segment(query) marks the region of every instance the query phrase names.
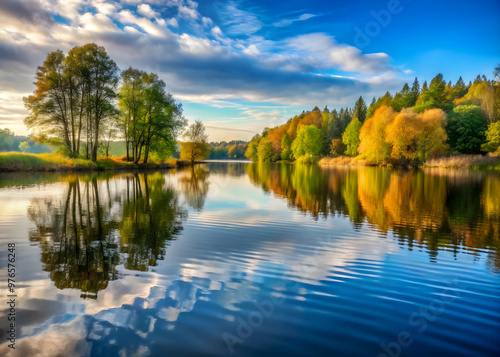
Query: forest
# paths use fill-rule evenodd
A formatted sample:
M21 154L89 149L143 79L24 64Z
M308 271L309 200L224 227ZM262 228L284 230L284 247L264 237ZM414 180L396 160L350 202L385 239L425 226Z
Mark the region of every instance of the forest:
M218 142L210 142L210 153L207 159L215 160L238 159L245 159L245 154L248 143L244 141L238 140L232 140L228 142L224 141Z
M293 161L307 163L317 162L322 156L336 157L345 155L372 164L420 165L429 159L445 155L500 153L500 65L494 71L494 80L488 80L485 75L478 75L474 81L466 84L461 76L455 83L445 81L442 74L436 75L428 84L426 80L421 86L417 77L411 86L406 82L401 90L393 95L388 92L378 98L374 98L368 106L361 95L352 108L348 107L330 111L327 106L321 111L317 106L311 111L305 111L288 120L285 124L272 128L265 128L263 132L253 137L248 146L244 156L255 162Z

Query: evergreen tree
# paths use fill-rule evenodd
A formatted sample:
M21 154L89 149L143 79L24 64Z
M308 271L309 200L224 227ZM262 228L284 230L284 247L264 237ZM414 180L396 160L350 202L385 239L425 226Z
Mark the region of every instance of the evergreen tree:
M356 102L353 110L352 117L354 117L358 118L362 123L366 119L367 109L367 107L365 102L362 97L361 95L358 100Z

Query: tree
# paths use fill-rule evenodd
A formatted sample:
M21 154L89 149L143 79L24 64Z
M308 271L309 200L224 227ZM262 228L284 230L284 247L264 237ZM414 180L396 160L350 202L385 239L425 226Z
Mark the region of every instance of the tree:
M103 47L91 43L71 49L67 56L60 50L50 52L43 64L37 68L35 85L36 89L32 95L24 99L24 103L30 114L25 120L26 126L30 129L36 131L34 138L40 142L45 142L55 145L62 145L70 157L77 157L80 153L80 144L83 134L86 140L86 157L96 161L100 135L100 126L107 117L115 115L116 111L112 103L115 97L115 89L118 79L118 67L109 57Z
M0 152L3 151L13 151L13 145L15 141L14 138L14 134L10 129L6 128L4 129L0 129Z
M193 164L196 161L205 159L209 154L209 146L207 142L208 136L205 132L205 127L201 121L195 121L195 123L191 124L188 128L184 134L184 136L188 141L180 143L181 147L180 154L181 159L189 161Z
M70 101L68 97L69 92L69 87L67 79L65 75L66 68L64 64L65 54L59 49L48 54L43 64L37 68L35 79L36 90L30 96L23 98L25 106L30 113L24 121L28 129L36 130L36 134L32 136L39 142L46 142L55 145L64 145L68 153L71 157L75 157L79 154L75 151L76 137L72 135L75 131L71 126L71 117L74 117L74 108L70 108Z
M273 154L273 150L272 143L269 139L268 137L263 137L259 142L257 149L258 159L259 162L271 162L275 161L275 155Z
M157 158L165 158L175 151L175 141L177 136L186 123L182 115L182 106L165 90L166 84L155 74L142 71L130 67L121 74L122 81L118 97L118 103L121 110L120 122L127 150L127 159L137 163L143 158L143 162L147 163L150 153L154 153Z
M422 112L427 109L436 108L442 109L446 111L450 109L452 106L451 100L447 98L446 91L446 83L443 78L443 75L440 73L432 79L428 89L423 89L421 94L418 99L415 108L415 112ZM425 81L424 86L427 85Z
M391 106L393 98L389 92L386 92L386 94L378 99L374 104L373 100L367 112L366 116L367 118L371 117L378 108L385 106Z
M258 149L259 143L262 138L259 134L256 134L252 139L248 145L245 153L245 157L250 160L254 162L258 162L259 158L258 153Z
M82 87L82 94L83 98L82 103L86 116L86 157L96 161L100 137L102 135L101 126L105 120L116 115L117 111L113 104L116 97L115 89L118 83L118 68L116 64L109 56L104 48L92 43L73 48L68 55L68 66L71 70L68 75L77 77Z
M460 98L464 96L467 92L467 88L461 76L460 76L455 85L453 88L453 97L452 99Z
M487 152L493 152L500 153L500 121L497 121L497 122L489 124L488 128L485 134L486 138L486 142L481 146L481 149Z
M142 78L145 74L145 72L130 67L121 73L121 84L118 96L118 104L121 111L121 126L126 146L126 151L127 161L135 161L135 155L139 140L139 123L144 107L142 97L144 89Z
M487 122L479 107L474 105L459 105L454 108L448 116L448 123L446 129L448 135L450 147L454 150L464 154L476 154L481 152L481 146L485 140L485 133L487 129Z
M345 154L349 156L356 156L358 152L358 148L360 143L359 135L362 124L357 118L354 118L347 127L342 137L342 142L346 145L346 149Z
M323 144L322 139L322 135L321 130L314 125L309 125L307 126L301 126L297 133L297 137L295 139L292 144L292 149L294 157L297 159L301 158L303 156L308 156L314 159L320 154Z
M472 104L480 106L481 110L488 120L490 124L500 118L500 90L499 86L495 86L491 85L488 81L481 81L479 82L475 82L469 89L466 95L464 96L464 100L463 104Z
M365 121L359 133L360 142L358 151L366 157L370 161L377 164L384 162L389 157L390 151L390 145L385 140L386 133L388 125L393 121L395 114L394 110L390 107L384 106L375 111L374 115Z
M367 112L367 107L365 102L362 97L361 95L356 102L353 111L352 115L353 119L354 117L358 118L361 122L364 122L366 118Z
M410 110L403 110L402 112L395 114L394 118L387 128L386 141L391 147L391 157L399 162L409 161L413 164L419 164L424 162L431 157L443 152L446 148L445 143L447 136L444 128L445 122L445 115L443 111L439 109L430 109L421 114L417 114Z
M186 122L182 115L182 106L176 103L173 97L165 91L166 84L155 74L152 73L142 77L145 84L144 96L145 114L145 118L143 122L143 139L140 143L137 158L140 158L142 151L142 146L144 146L144 163L148 162L148 156L150 152L154 152L158 156L165 158L175 151L175 144L177 135L181 129L185 126ZM200 123L202 127L202 131L204 134L204 125ZM202 140L202 132L201 136L196 139ZM205 136L205 141L203 144L207 145Z
M19 148L23 153L30 149L30 146L28 141L24 141L19 144Z
M330 149L330 153L333 157L337 157L341 155L345 152L346 148L341 139L337 138L338 139L332 139L331 142Z
M281 155L282 160L291 161L293 160L292 141L288 133L285 133L283 137L281 142L281 146L282 150Z

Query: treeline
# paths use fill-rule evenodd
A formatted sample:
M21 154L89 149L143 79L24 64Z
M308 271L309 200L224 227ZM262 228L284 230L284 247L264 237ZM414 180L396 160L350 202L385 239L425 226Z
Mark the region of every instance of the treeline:
M218 142L210 142L210 153L208 159L216 160L235 159L245 159L245 154L247 147L248 143L244 141L238 140L233 140L228 142L224 141Z
M418 165L430 158L444 154L474 154L492 152L498 152L500 145L500 66L494 69L495 80L489 80L483 75L478 75L474 81L465 84L461 76L454 85L450 80L447 84L441 74L436 75L429 84L425 82L421 85L416 77L411 86L406 82L401 90L393 95L388 92L381 97L373 99L369 106L361 96L352 108L345 108L330 110L326 107L321 111L318 107L289 119L287 123L273 128L265 128L261 135L256 135L248 145L245 155L249 159L256 162L274 162L279 160L305 162L315 162L322 156L355 156L374 164L407 164Z
M16 136L14 132L7 128L3 128L5 129L0 129L0 152L16 152L39 153L43 153L50 152L50 147L47 145L38 145L25 136Z
M176 137L185 125L185 120L182 116L182 108L166 90L166 85L156 74L130 68L120 73L119 69L103 47L92 43L81 46L76 46L65 55L61 50L50 52L42 66L38 67L34 83L36 88L32 95L23 99L30 114L25 120L25 125L33 131L32 140L56 146L68 156L90 159L95 162L100 148L108 154L110 143L115 139L125 140L127 160L137 163L142 159L146 163L152 154L160 159L166 157L175 151Z

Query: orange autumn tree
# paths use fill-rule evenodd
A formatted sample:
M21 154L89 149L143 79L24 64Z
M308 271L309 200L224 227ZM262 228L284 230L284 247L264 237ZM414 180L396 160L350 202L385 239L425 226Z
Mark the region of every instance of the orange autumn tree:
M375 111L374 115L366 120L360 131L360 141L359 152L367 159L374 163L381 163L391 161L396 163L405 162L410 162L418 165L446 150L446 144L447 136L444 128L446 116L442 109L430 109L418 114L409 109L404 109L398 113L388 106L383 106Z
M388 126L385 140L391 147L391 152L390 157L398 161L409 161L418 164L425 162L426 160L439 154L445 151L447 136L444 128L446 116L444 112L440 109L429 109L418 115L411 110L405 109L395 116L394 120Z

